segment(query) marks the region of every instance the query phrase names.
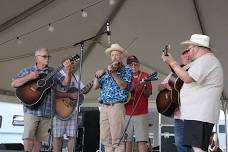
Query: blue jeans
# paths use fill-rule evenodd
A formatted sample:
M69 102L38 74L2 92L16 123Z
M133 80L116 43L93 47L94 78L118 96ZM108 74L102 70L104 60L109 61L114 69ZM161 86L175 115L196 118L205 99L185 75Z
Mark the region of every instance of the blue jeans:
M182 146L183 140L183 135L184 121L179 119L175 119L175 124L174 128L175 134L175 143L177 148L177 152L187 152L187 148L188 147Z

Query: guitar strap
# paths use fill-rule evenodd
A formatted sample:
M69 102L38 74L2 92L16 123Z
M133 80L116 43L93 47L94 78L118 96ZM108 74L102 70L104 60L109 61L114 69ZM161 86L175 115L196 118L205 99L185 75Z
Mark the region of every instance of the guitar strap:
M134 97L133 102L133 106L136 98L136 96L135 96L138 89L139 83L140 85L140 80L142 73L140 70L140 74L139 72L138 77L134 87L135 89L133 96Z

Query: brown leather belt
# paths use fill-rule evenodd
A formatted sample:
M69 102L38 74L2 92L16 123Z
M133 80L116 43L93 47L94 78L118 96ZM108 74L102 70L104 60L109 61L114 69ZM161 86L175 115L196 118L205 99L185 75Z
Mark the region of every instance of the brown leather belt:
M109 105L107 106L111 105L111 106L116 104L119 103L125 103L122 101L117 102L113 103L109 102L105 102L101 104L104 105Z

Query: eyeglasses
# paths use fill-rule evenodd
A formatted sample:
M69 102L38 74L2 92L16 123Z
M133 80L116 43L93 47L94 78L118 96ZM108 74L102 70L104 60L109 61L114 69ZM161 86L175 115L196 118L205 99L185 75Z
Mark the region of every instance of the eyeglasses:
M191 47L186 49L182 52L182 56L183 55L189 52L193 47Z
M184 55L190 51L190 49L186 49L180 54Z
M134 62L128 65L133 66L138 66L140 64L138 63L134 63Z
M46 55L36 55L44 58L50 58L52 56Z

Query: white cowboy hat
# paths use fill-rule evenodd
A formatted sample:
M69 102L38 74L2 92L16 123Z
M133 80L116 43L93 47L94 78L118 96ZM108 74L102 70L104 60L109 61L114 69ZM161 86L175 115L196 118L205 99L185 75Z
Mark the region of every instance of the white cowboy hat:
M190 39L191 40L184 41L180 43L183 45L193 45L209 48L210 50L210 37L206 35L198 34L193 34Z
M106 49L105 52L107 55L110 55L112 51L117 51L122 52L125 56L127 53L127 51L120 46L120 45L116 43L117 44L112 44L111 47Z

